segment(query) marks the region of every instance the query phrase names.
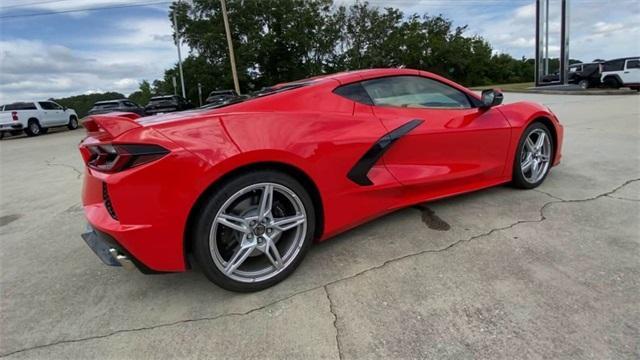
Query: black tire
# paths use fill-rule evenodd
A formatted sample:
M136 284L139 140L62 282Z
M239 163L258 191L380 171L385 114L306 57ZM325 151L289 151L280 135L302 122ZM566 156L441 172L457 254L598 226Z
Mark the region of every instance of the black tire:
M71 115L68 122L67 126L69 130L74 130L78 128L78 120L76 116Z
M5 132L1 131L3 132L0 132L0 139L3 139L5 135Z
M544 124L540 122L534 122L526 128L518 144L514 161L512 179L512 185L517 188L526 189L531 189L537 187L544 182L551 168L553 161L553 157L555 146L554 139L548 127ZM549 163L542 177L538 181L532 182L526 179L525 175L523 174L521 161L522 161L523 152L525 151L525 142L528 136L536 130L541 130L545 132L550 144L550 156Z
M27 126L28 127L24 129L25 134L30 137L37 136L41 134L42 132L42 128L39 123L40 122L36 119L30 119L28 122Z
M579 81L578 85L580 88L585 90L589 88L590 86L590 84L588 80L582 80L580 81Z
M604 87L612 89L617 89L621 87L623 85L614 77L608 77L606 78L605 78L603 83Z
M278 283L290 275L302 261L313 241L315 226L315 214L312 199L300 183L292 177L284 173L273 170L261 170L248 173L241 174L225 181L219 185L218 189L205 198L196 216L194 231L192 235L193 253L194 257L204 273L210 281L227 290L239 292L250 292L262 290ZM227 276L220 270L214 261L209 242L210 233L216 216L226 201L243 189L253 185L263 183L273 183L281 185L292 191L301 202L306 213L306 229L300 250L293 257L283 270L272 277L262 281L248 282L238 281Z

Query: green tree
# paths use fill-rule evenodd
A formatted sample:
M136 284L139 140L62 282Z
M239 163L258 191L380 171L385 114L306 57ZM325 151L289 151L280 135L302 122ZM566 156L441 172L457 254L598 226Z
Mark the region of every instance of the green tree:
M141 106L145 106L148 104L149 100L152 96L152 91L151 84L147 80L143 80L139 85L139 90L136 91L130 94L128 98L134 102Z
M502 82L523 82L533 80L532 60L514 58L505 54L494 54L490 44L481 37L467 35L467 26L454 27L452 21L441 15L413 14L406 16L398 8L388 7L382 9L360 1L350 6L337 5L331 0L227 0L227 4L239 78L242 91L249 92L266 86L326 73L367 68L404 66L433 72L445 76L468 86ZM210 0L194 0L192 6L182 2L174 2L170 16L177 15L179 28L174 29L193 50L183 63L188 98L194 103L198 101L197 84L202 83L205 95L208 91L233 88L226 40L219 1ZM152 93L173 93L172 77L178 74L177 65L166 71L164 78L153 83Z

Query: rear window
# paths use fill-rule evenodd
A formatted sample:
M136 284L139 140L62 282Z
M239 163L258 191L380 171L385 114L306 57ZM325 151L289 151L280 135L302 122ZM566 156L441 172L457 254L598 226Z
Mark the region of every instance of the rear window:
M616 60L610 61L603 63L603 71L607 72L608 71L619 71L623 70L625 62L624 58L621 60Z
M22 103L17 103L9 104L4 106L4 111L28 110L37 110L37 109L34 103L20 102Z
M102 109L107 109L116 108L119 106L119 102L110 102L106 103L101 103L95 104L93 108L101 110Z
M640 68L640 60L631 60L627 61L627 69L633 69Z

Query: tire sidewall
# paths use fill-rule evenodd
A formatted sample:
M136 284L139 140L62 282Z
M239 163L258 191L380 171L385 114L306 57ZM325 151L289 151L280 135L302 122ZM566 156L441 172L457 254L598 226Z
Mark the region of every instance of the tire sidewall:
M77 129L78 127L78 121L77 117L73 116L70 116L69 122L67 126L68 126L68 129L73 130Z
M194 256L206 276L213 282L223 288L231 291L244 292L258 291L272 286L288 277L297 267L305 256L313 241L315 226L315 212L311 198L302 185L292 177L280 172L269 170L263 170L242 174L220 184L218 190L209 195L198 214L192 239ZM261 182L272 182L288 187L300 198L305 209L307 220L306 232L302 247L296 257L288 267L273 278L257 283L243 283L229 278L218 269L213 260L209 244L209 238L210 230L216 215L226 200L245 187Z
M42 134L42 128L39 123L39 121L34 119L30 119L27 124L27 128L25 129L25 133L29 136L37 136ZM37 132L32 131L32 127L34 123L37 128Z
M555 149L555 141L548 127L544 124L540 122L534 122L526 128L521 137L516 150L516 155L514 159L513 170L513 184L517 187L527 189L531 189L537 187L542 183L543 183L549 173L553 163L553 156ZM541 179L535 183L528 182L524 177L521 170L521 157L524 150L524 144L530 133L536 129L540 129L544 131L550 140L551 152L550 150L551 156L549 165L545 173Z

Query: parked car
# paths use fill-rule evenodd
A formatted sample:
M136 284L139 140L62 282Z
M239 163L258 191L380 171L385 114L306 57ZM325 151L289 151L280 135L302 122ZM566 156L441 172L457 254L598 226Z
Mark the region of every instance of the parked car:
M222 103L230 99L237 97L239 95L233 90L216 90L218 91L214 91L210 92L206 100L207 105L208 104L215 104Z
M275 86L252 97L220 107L167 116L134 119L135 115L118 117L91 116L84 120L87 136L78 147L89 170L85 172L82 201L90 227L83 237L99 258L110 266L138 267L145 272L181 272L189 268L188 259L195 259L206 276L215 283L233 291L256 291L279 283L295 270L314 241L321 241L390 211L415 204L511 182L515 186L527 189L538 187L561 158L563 127L548 107L530 102L502 103L503 95L497 90L484 90L481 96L445 78L423 71L404 69L372 69L323 76Z
M600 86L601 81L600 62L594 62L592 63L586 63L576 64L572 65L569 69L569 83L580 85L579 86L583 89Z
M4 137L5 133L16 135L23 131L28 136L36 136L48 132L49 128L62 126L66 126L71 130L78 128L78 118L76 112L72 109L66 108L52 101L41 101L37 102L19 102L3 105L0 110L0 137Z
M164 113L193 109L194 105L187 100L180 96L172 95L170 96L158 96L150 98L149 104L145 108L146 113L150 115Z
M629 57L606 61L602 64L601 75L602 82L605 87L612 88L628 87L640 91L640 57Z
M600 85L600 62L594 62L592 63L579 63L573 64L569 67L568 80L568 84L578 84L581 88L586 89L590 87L594 87ZM558 72L557 72L543 76L542 81L544 83L560 82L560 77Z
M128 99L116 99L118 100L97 101L89 111L87 115L102 114L113 112L132 112L142 116L146 115L145 109L139 105L132 101Z

